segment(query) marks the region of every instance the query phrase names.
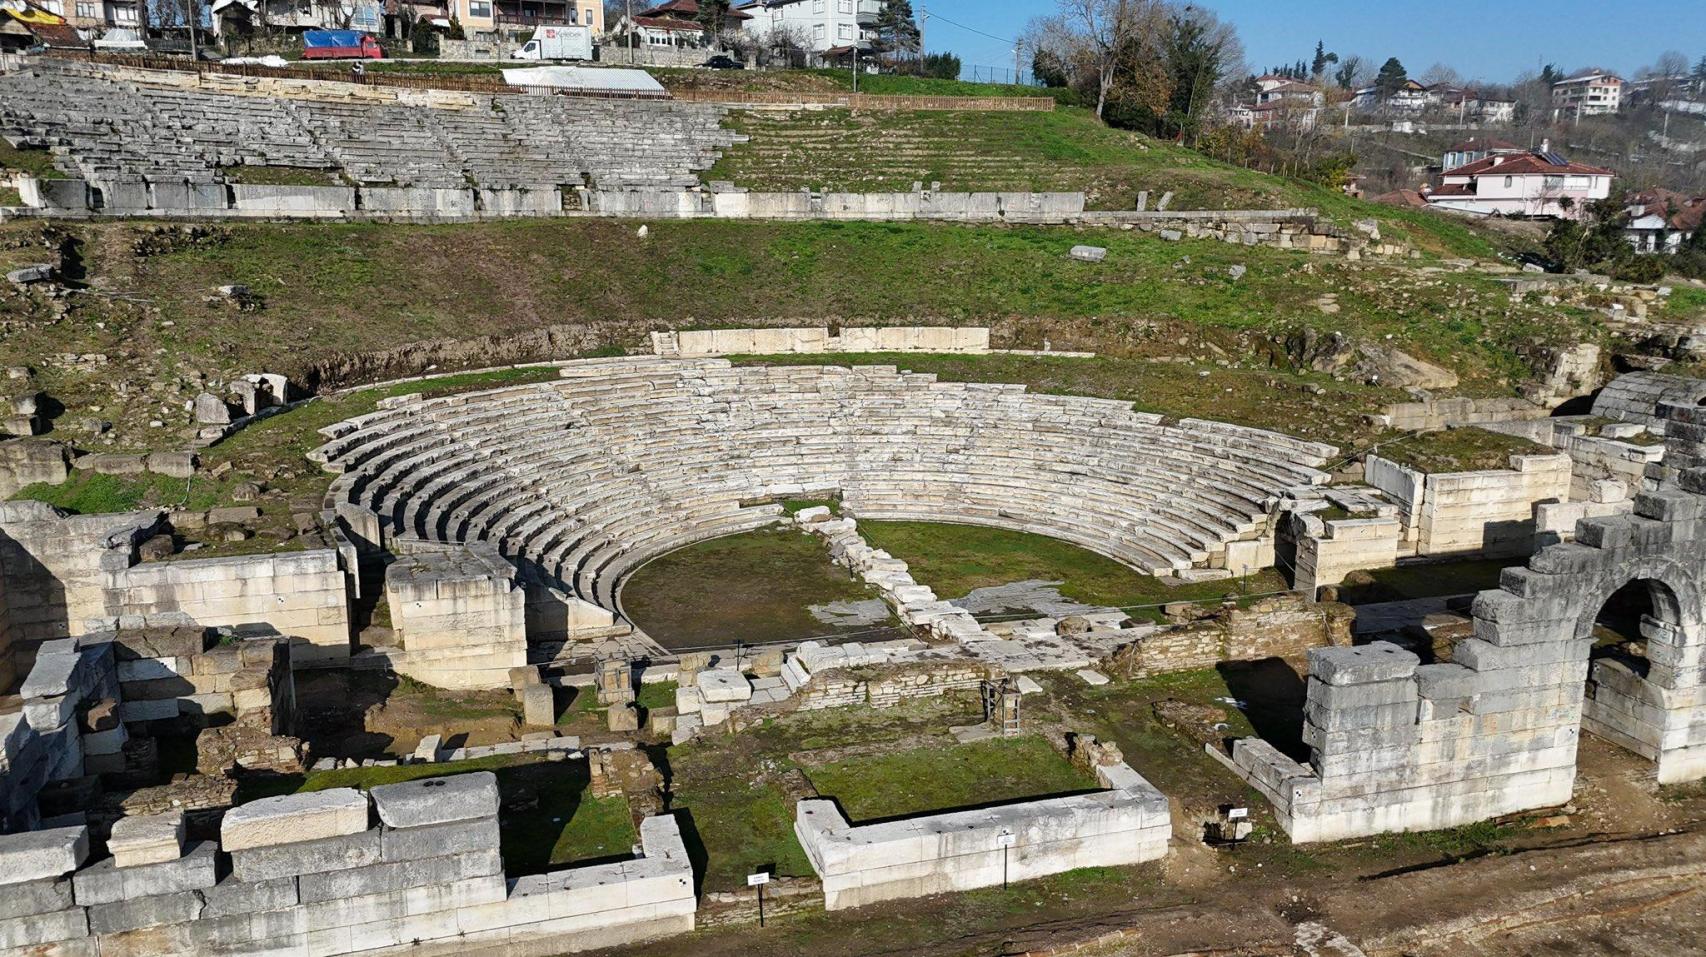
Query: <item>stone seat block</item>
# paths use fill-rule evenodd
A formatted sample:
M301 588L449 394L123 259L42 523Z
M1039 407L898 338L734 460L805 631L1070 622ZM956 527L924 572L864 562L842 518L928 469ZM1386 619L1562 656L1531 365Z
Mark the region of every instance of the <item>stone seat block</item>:
M350 787L322 791L265 798L234 808L226 813L221 826L221 845L228 852L290 844L361 833L367 829L369 821L368 798L360 792Z
M499 799L496 777L490 771L436 778L429 778L375 787L370 792L380 820L389 828L410 828L464 821L475 821L493 817L498 813Z
M216 883L216 866L217 844L203 840L182 857L171 861L119 867L111 857L96 862L76 874L73 879L76 900L79 905L90 906L134 898L149 897L210 888Z
M87 859L89 852L88 827L76 826L50 829L0 836L0 885L18 884L56 878L74 871Z

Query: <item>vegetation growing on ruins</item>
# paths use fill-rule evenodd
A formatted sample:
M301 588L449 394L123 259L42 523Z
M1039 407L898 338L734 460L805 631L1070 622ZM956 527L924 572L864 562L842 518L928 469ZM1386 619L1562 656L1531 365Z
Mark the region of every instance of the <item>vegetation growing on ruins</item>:
M0 138L0 170L21 172L40 179L63 179L65 175L53 165L51 153L44 149L14 147Z
M1426 473L1441 473L1509 469L1511 455L1556 455L1556 450L1522 437L1470 427L1465 427L1412 434L1381 444L1377 451L1381 457Z
M1229 593L1269 593L1286 590L1282 577L1270 568L1248 578L1190 584L1163 582L1089 550L1042 535L977 525L919 522L861 521L860 529L871 544L907 561L914 578L947 598L958 598L976 589L1029 580L1059 581L1062 596L1087 604L1119 607L1153 606L1134 610L1134 617L1159 619L1161 603L1180 601L1217 601Z
M1508 566L1526 564L1526 559L1508 558L1504 559L1480 559L1412 564L1356 572L1338 590L1340 600L1350 604L1361 604L1421 598L1470 594L1498 586L1502 570Z
M877 598L874 591L832 562L819 540L795 529L771 527L703 542L660 556L639 569L624 586L622 604L636 625L669 648L725 647L736 641L755 644L856 632L872 640L882 640L889 628L864 624L836 626L811 615L810 606Z
M855 824L896 817L1093 790L1099 787L1092 777L1075 767L1041 737L1026 736L904 751L886 751L820 764L807 764L804 771L819 795L835 799L848 818Z

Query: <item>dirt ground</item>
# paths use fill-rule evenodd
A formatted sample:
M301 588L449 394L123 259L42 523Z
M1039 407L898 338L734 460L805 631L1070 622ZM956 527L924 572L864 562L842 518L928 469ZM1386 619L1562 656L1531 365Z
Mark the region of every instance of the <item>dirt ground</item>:
M1584 735L1575 801L1553 812L1431 835L1392 836L1298 848L1278 837L1231 851L1210 850L1195 840L1196 821L1184 814L1168 859L1139 867L1074 872L1020 885L876 905L832 914L798 904L761 931L749 923L710 919L706 929L625 952L667 957L764 957L803 954L825 957L1084 955L1091 957L1480 957L1706 954L1706 787L1658 787L1649 763L1606 742ZM1229 782L1197 780L1198 771L1159 770L1187 786L1186 802L1200 803L1199 789L1237 791ZM1062 695L1060 707L1076 714L1087 701Z

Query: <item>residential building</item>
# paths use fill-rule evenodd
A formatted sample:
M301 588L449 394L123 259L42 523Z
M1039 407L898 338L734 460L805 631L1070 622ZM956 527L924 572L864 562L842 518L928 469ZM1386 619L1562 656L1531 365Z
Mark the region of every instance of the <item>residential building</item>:
M1476 122L1495 125L1507 124L1514 120L1516 105L1515 101L1487 97L1475 90L1439 85L1428 88L1429 95L1437 98L1437 106L1461 122Z
M735 8L751 17L743 23L743 29L759 38L778 30L787 31L798 39L811 54L833 59L837 53L844 55L855 47L865 49L876 37L875 27L882 7L882 0L751 0Z
M1624 230L1626 237L1637 252L1650 253L1657 252L1674 253L1701 228L1706 217L1706 196L1690 196L1663 189L1655 189L1631 195L1628 207L1629 221Z
M9 51L27 49L38 45L58 49L88 49L88 40L69 24L66 18L45 5L26 2L22 0L0 0L0 50ZM85 32L100 33L100 28Z
M1415 115L1421 113L1440 104L1440 95L1417 81L1408 78L1401 88L1388 97L1383 98L1379 89L1372 86L1357 90L1351 101L1355 107L1362 110L1372 110L1381 109L1394 113Z
M583 25L591 27L595 39L603 34L605 26L603 6L599 0L449 0L452 12L466 31L529 34L539 26Z
M1547 143L1538 151L1517 154L1497 153L1443 172L1440 184L1425 193L1432 208L1471 214L1540 218L1579 218L1587 205L1609 197L1613 176L1610 170L1572 162L1550 151Z
M373 33L379 33L383 27L382 8L379 0L214 0L211 5L212 23L215 33L237 32L246 33L261 27L292 32L322 29L347 29Z
M1226 116L1230 123L1252 130L1283 129L1312 130L1319 120L1320 108L1282 100L1270 102L1249 104L1235 104L1227 109Z
M1576 117L1617 113L1621 107L1623 80L1614 74L1590 68L1554 83L1551 90L1554 115L1558 117Z
M640 47L655 50L698 50L707 46L704 26L698 20L699 9L697 0L666 0L666 2L636 13L631 20L625 16L618 24L614 32L625 38L633 34ZM731 7L725 15L726 28L740 31L751 18L749 13Z
M140 24L140 0L28 0L6 0L0 6L21 15L23 19L31 19L30 11L45 14L52 18L59 18L62 24L70 27L86 40L100 36L106 29L117 28L136 29ZM48 26L39 22L33 25Z
M1526 148L1503 139L1476 137L1452 145L1443 153L1440 167L1442 171L1455 169L1496 154L1513 155L1527 152Z

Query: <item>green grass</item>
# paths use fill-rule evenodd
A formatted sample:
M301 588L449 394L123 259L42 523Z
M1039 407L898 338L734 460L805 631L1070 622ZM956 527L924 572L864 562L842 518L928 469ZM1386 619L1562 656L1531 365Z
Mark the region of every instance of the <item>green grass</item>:
M821 795L835 799L853 823L1097 789L1095 779L1076 768L1039 736L1024 736L939 748L927 748L858 758L805 768L810 781Z
M1557 454L1557 450L1522 437L1493 432L1472 427L1427 432L1405 437L1383 444L1377 452L1382 457L1425 473L1446 473L1487 470L1509 469L1511 455L1542 455Z
M300 186L333 186L342 184L343 180L337 171L331 170L286 166L244 165L222 167L219 172L224 182L251 185Z
M623 590L623 605L633 622L666 647L678 650L801 639L868 627L839 628L816 619L808 607L836 601L855 601L873 598L876 593L830 560L820 538L786 527L762 529L694 544L651 561L636 572Z
M296 792L311 792L337 788L355 788L366 790L379 786L428 778L485 771L498 771L541 762L542 758L535 754L499 755L454 762L348 768L308 773Z
M1673 288L1672 293L1664 305L1663 312L1669 317L1697 316L1706 312L1706 289L1694 287L1679 286Z
M958 598L975 589L1028 580L1061 581L1061 595L1086 604L1120 607L1154 605L1178 601L1217 601L1229 593L1264 593L1284 590L1283 580L1271 568L1248 578L1193 584L1170 585L1089 550L1041 535L983 526L921 522L862 521L859 527L870 544L908 562L915 579L947 598ZM1159 610L1150 608L1146 617L1158 617Z
M636 705L642 709L651 709L675 707L675 693L679 684L675 681L647 683L640 685L636 697Z
M30 148L18 149L0 139L0 168L20 171L39 179L63 179L67 176L53 164L52 155L48 150Z
M585 860L629 856L639 837L632 824L629 805L625 797L618 796L581 798L572 816L551 849L549 864L564 864Z
M0 188L0 207L16 207L24 205L20 194L16 189L10 188Z
M181 506L192 509L207 509L217 504L217 492L211 485L158 475L120 476L81 470L73 472L67 482L59 485L37 483L22 487L13 498L40 501L74 514L90 514L129 511L148 506Z

